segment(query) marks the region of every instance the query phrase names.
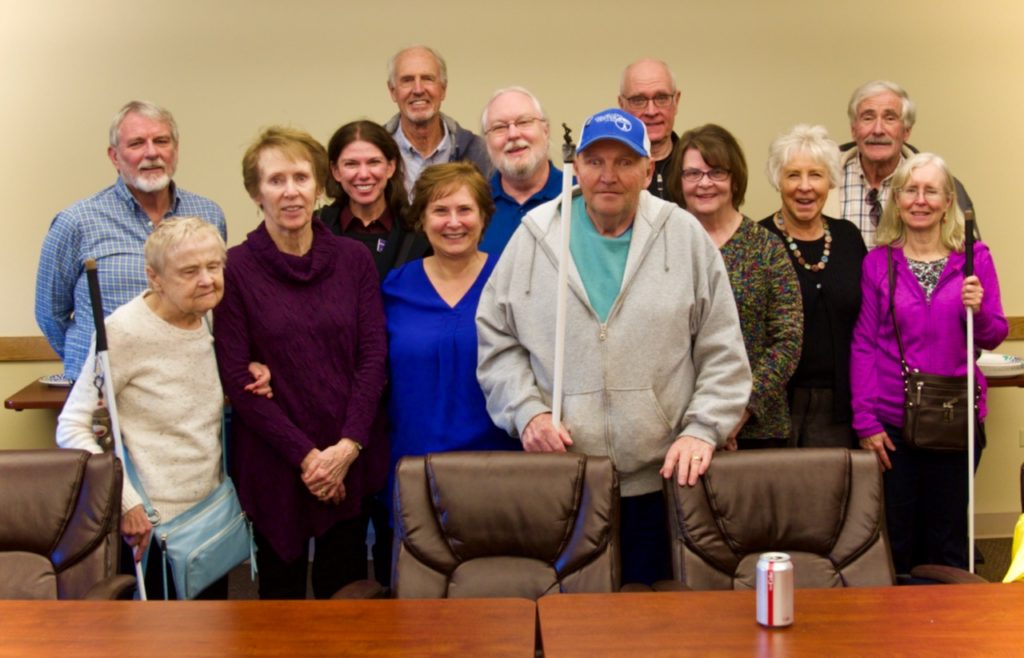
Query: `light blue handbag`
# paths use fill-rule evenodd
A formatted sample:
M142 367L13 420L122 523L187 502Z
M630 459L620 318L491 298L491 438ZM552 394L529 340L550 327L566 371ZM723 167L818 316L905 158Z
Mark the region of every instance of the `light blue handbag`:
M163 572L164 598L168 600L168 560L178 599L192 599L206 588L245 560L249 558L251 575L255 579L256 569L256 551L251 524L242 509L235 489L226 467L226 445L223 427L221 440L223 480L208 496L187 511L167 522L161 522L140 482L126 450L126 469L132 484L142 498L147 515L154 524L152 541L158 541L163 552Z

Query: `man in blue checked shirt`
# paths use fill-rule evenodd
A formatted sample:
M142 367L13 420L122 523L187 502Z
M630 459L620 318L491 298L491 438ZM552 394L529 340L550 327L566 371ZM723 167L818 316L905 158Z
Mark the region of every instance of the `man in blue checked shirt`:
M164 218L176 216L197 216L215 225L226 239L226 224L222 209L214 202L176 187L172 179L177 165L179 137L176 122L169 111L146 101L130 101L116 114L111 124L108 155L120 177L113 185L57 213L44 240L37 277L35 312L37 322L52 347L63 360L65 377L76 380L86 358L94 328L84 263L90 257L97 261L105 316L146 289L143 249L146 238Z

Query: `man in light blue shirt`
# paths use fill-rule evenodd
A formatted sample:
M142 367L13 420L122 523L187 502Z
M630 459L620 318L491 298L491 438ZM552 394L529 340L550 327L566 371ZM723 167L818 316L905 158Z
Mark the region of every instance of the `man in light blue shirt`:
M146 238L164 218L176 216L197 216L213 224L226 240L226 223L222 209L210 200L178 188L172 180L177 165L179 137L176 122L169 111L146 101L131 101L119 110L111 123L108 156L120 176L113 185L61 211L54 219L44 240L37 277L35 308L36 321L52 347L64 362L64 377L76 380L88 353L94 326L84 263L89 258L96 259L105 316L147 289L143 251Z
M554 167L549 158L549 121L538 99L524 87L506 87L495 92L483 110L481 124L491 162L496 170L490 181L495 211L488 224L480 245L480 250L486 253L500 254L527 212L547 201L557 198L562 188L562 172Z

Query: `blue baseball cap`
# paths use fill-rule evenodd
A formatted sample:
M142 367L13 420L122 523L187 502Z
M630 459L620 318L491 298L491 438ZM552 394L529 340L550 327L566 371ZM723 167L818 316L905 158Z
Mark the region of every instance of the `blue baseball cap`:
M650 144L645 125L638 119L632 115L618 108L610 108L597 113L586 119L581 130L581 138L577 147L577 154L583 151L596 141L610 139L618 141L628 146L640 156L650 158Z

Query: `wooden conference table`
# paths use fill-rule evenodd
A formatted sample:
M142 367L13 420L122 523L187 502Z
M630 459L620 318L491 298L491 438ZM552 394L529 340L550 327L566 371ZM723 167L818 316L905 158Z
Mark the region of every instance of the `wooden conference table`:
M368 656L472 656L533 658L535 647L535 603L525 599L305 601L192 601L188 602L0 601L0 656L24 657L85 656L190 656Z
M970 655L1001 656L1021 655L1024 650L1024 584L981 584L889 587L885 588L796 590L795 597L795 623L787 629L766 629L756 624L754 591L571 595L546 597L538 601L538 614L545 658L624 656L646 657L709 656L955 656Z

